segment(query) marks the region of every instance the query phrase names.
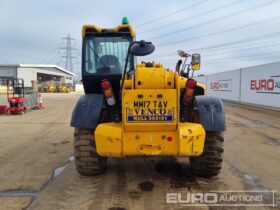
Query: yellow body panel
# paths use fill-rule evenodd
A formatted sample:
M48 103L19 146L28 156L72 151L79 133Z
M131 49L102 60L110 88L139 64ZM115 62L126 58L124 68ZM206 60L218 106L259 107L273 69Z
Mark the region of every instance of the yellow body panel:
M175 72L173 71L167 71L166 69L159 65L155 65L151 68L147 68L142 65L144 64L139 64L141 65L137 65L137 69L135 72L135 88L138 89L174 89L174 82Z
M97 151L100 156L113 157L121 157L133 155L160 155L165 156L169 155L174 156L198 156L202 154L204 148L205 132L203 128L200 124L188 123L178 123L178 129L174 131L138 131L128 132L123 130L123 127L121 123L104 123L98 125L95 131L95 138ZM172 137L172 140L168 139Z
M98 125L94 133L97 151L100 155L110 157L110 156L115 157L119 157L123 156L123 150L122 152L123 142L122 138L123 134L122 131L122 127L120 123L104 123Z
M117 157L123 157L133 155L140 155L187 156L198 156L202 154L204 147L205 135L205 131L202 125L194 123L179 123L180 103L180 95L186 86L187 78L180 77L177 72L166 70L161 64L155 64L151 67L145 67L145 64L138 64L135 73L129 79L127 76L124 82L124 87L122 91L122 123L103 123L98 125L94 133L95 137L97 151L99 155L108 157L112 156ZM197 85L205 89L202 84L197 83Z

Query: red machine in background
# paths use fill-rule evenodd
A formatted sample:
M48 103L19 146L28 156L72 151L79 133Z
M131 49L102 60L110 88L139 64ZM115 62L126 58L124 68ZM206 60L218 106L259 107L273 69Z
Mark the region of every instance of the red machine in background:
M8 111L12 114L18 114L23 112L27 109L26 108L24 105L24 79L14 78L12 79L8 79L7 82L7 95L9 106L7 107L7 111Z

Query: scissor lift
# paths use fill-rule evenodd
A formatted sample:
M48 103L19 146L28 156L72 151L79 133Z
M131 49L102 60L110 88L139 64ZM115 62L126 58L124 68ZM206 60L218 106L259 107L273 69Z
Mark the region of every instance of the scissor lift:
M11 114L19 114L24 112L25 110L26 112L26 108L24 105L25 96L24 91L24 80L19 78L13 78L7 80L7 97L9 105L7 109Z

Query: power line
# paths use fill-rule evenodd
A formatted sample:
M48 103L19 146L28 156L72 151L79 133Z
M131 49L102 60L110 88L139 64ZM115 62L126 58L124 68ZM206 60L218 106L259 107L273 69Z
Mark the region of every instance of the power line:
M238 60L247 59L251 57L254 57L252 58L257 57L255 58L261 57L261 59L271 59L278 58L280 61L280 55L264 56L265 55L269 55L268 52L267 54L255 55L246 56L238 57L234 57L225 59L217 60L219 61L213 60L217 62L205 62L204 64L208 65L215 64L227 63L232 60ZM276 53L279 54L280 52Z
M242 47L241 45L241 49L233 50L228 51L227 49L222 49L221 51L219 50L218 52L214 52L214 53L210 51L209 53L205 54L202 55L205 56L209 57L210 54L210 57L213 55L225 54L226 52L230 53L241 52L239 51L253 50L265 48L273 47L277 45L278 45L279 41L280 40L275 40L275 42L270 42L272 43L262 45L258 45L247 47Z
M202 60L202 65L209 64L216 64L225 63L232 60L245 59L247 59L251 57L261 57L262 59L271 58L279 58L280 61L280 50L279 52L267 53L256 54L250 55L237 56L225 58L219 59L212 59ZM174 62L163 62L166 64L174 64ZM280 45L280 43L276 44L279 45ZM212 62L213 61L215 62Z
M161 26L146 30L142 32L138 33L139 34L143 34L152 31L164 28L171 26L173 26L179 23L191 20L192 19L200 17L204 15L210 14L226 8L229 7L233 6L242 2L244 1L242 0L238 0L230 3L214 9L208 10L199 14L194 15L189 17L184 17L184 18L173 22L165 25Z
M215 62L211 62L207 61L203 63L206 64L217 63L221 63L220 61L224 62L222 61L238 60L242 60L252 58L256 58L261 57L261 59L267 58L271 58L271 57L275 58L279 58L280 60L280 56L278 55L260 54L262 55L254 55L246 56L232 57L224 59L220 59L214 60L216 59L212 60ZM279 54L279 53L280 52L276 53Z
M223 43L223 44L214 45L206 47L199 48L187 50L190 51L196 51L211 50L215 50L217 48L221 48L230 46L245 43L252 42L264 39L265 38L273 37L277 37L280 36L280 32L274 32L276 33L272 33L261 36L253 37L252 39L252 37L236 41L232 42ZM174 53L170 53L168 54L158 55L162 57L170 56L174 55Z
M198 28L202 26L217 22L222 21L226 19L231 18L238 15L249 12L250 11L261 8L262 7L267 6L274 3L279 3L279 1L271 0L271 1L261 4L251 7L244 9L240 11L236 12L220 17L207 21L203 22L199 24L193 25L189 27L175 31L170 32L168 33L153 37L150 38L150 40L156 39L172 35L176 35L179 33L188 31L192 29Z
M49 61L49 57L50 58L58 52L58 47L55 47L47 56L39 60L39 63L49 63L46 61Z
M272 33L261 36L259 36L252 38L252 37L245 39L240 40L232 42L225 43L216 45L214 45L207 47L200 48L188 50L191 51L197 51L206 50L213 49L211 50L218 48L227 47L233 45L245 43L261 40L265 38L274 37L272 38L277 37L279 37L280 36L280 32L274 32L276 33Z
M238 46L234 46L230 47L230 51L227 47L227 49L223 49L219 50L220 49L215 49L215 51L218 50L218 52L216 52L210 51L206 54L203 53L203 56L213 55L217 55L221 54L230 53L238 52L248 50L263 48L268 47L272 47L276 45L274 44L279 42L272 42L272 43L264 45L253 45L249 47ZM173 53L171 54L161 56L160 54L160 57L168 57L174 56L175 53ZM236 50L231 50L232 48L236 48L237 47L241 48ZM165 58L167 59L169 58Z
M58 60L58 57L57 56L58 54L55 53L47 59L45 63L55 63ZM58 52L58 49L57 49L57 52ZM54 62L51 62L51 61L54 61ZM54 60L55 60L55 61Z
M242 51L256 49L254 50L259 49L268 48L273 47L279 45L280 45L280 42L275 42L273 43L272 43L264 45L252 46L253 47L244 48L232 51L229 51L229 53L234 53ZM211 55L210 58L211 56L215 55L213 56L223 53L223 54L226 52L219 52L217 53L213 53L203 54L203 57L208 57L210 56L207 55ZM217 60L214 58L210 59L212 58L208 59L205 60ZM165 60L171 60L167 58L168 59L162 59ZM173 56L175 55L173 54L172 54Z
M167 14L161 16L150 20L137 25L135 26L138 27L142 27L148 24L161 20L166 18L177 14L187 9L189 9L197 6L206 2L205 0L201 0L201 1L195 3L183 8L177 10Z
M260 55L258 54L249 54L251 55L239 56L231 57L227 56L226 58L213 58L203 59L206 61L211 61L222 60L235 58L238 57L236 58L243 57L253 57L257 55ZM266 45L257 47L254 49L258 49L269 48L273 46L279 46L280 44L280 42L276 43L272 44L274 45L270 44L272 45ZM270 55L273 53L266 53L263 55L270 54ZM276 53L280 53L280 52L276 52Z
M256 36L258 37L244 39L233 42L228 42L223 44L213 45L208 47L193 49L189 51L193 51L210 50L216 50L220 48L228 47L234 45L246 43L247 44L249 42L253 42L261 40L265 38L274 37L278 37L280 36L280 32L277 33L273 33L262 36Z
M260 21L253 23L237 27L232 28L211 33L194 37L193 37L186 39L175 41L167 43L165 43L157 45L157 47L167 46L170 45L186 42L197 39L213 36L225 33L234 31L243 29L247 29L248 27L252 27L258 25L266 23L273 21L279 21L280 19L280 17L276 17L276 18L267 19L267 20Z

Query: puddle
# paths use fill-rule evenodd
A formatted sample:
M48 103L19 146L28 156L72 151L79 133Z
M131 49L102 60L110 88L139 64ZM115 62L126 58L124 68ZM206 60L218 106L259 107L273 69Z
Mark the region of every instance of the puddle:
M51 182L65 170L70 163L70 162L74 161L74 156L70 156L65 164L54 169L52 175L43 185L41 189L36 191L36 190L21 189L9 190L4 191L0 191L0 197L16 197L27 196L31 196L32 198L29 204L24 208L22 209L26 210L38 196L41 192L49 186Z
M24 190L14 190L0 191L0 196L3 197L13 197L28 196L36 197L38 195L39 191L26 190L22 189Z
M244 182L251 188L249 189L256 190L268 190L259 184L260 181L257 176L254 175L244 174L243 177Z
M51 179L54 178L55 178L63 172L69 164L70 162L74 161L74 156L70 156L68 159L68 163L67 161L65 164L54 169L53 174L51 178Z
M280 140L279 139L271 138L267 138L265 142L264 143L268 145L280 145Z
M70 156L68 160L71 162L74 161L75 157L74 156Z
M245 173L241 172L240 170L235 167L231 165L231 169L235 175L242 179L243 182L245 186L245 189L250 190L268 190L270 189L266 188L260 184L260 181L258 177L254 175L252 175Z
M256 176L254 175L241 172L239 169L230 164L231 165L231 169L235 175L241 178L244 185L244 189L246 190L260 192L270 192L273 190L271 189L266 187L261 184L261 180ZM266 203L271 203L271 193L267 194L268 193L263 193L263 198Z
M145 181L147 182L143 182L139 183L139 188L143 191L152 191L154 187L154 183L150 181Z
M55 169L53 174L53 178L57 177L59 175L64 171L68 164L66 164L64 165L59 167Z

